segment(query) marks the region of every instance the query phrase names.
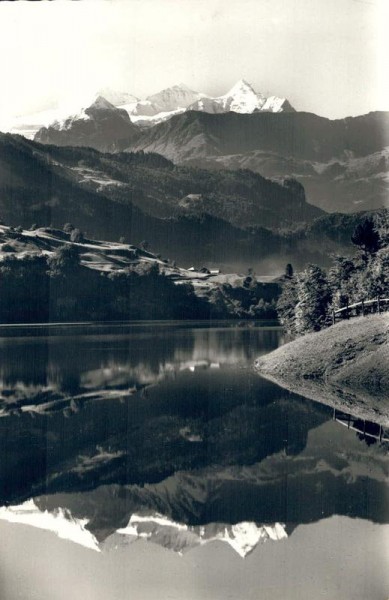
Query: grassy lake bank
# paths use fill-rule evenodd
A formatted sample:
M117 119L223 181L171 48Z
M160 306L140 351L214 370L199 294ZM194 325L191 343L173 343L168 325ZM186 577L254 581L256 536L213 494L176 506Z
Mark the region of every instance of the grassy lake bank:
M349 411L362 418L389 425L389 313L351 319L316 333L311 333L297 339L258 359L255 364L257 370L262 376L271 380L291 391L342 410Z

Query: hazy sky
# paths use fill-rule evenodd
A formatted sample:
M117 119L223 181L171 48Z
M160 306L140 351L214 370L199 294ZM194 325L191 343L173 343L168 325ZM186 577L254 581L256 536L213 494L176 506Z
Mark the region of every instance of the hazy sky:
M53 2L0 2L0 29L1 75L0 122L13 115L46 108L58 101L80 99L102 87L108 86L143 97L175 83L184 82L191 88L215 95L225 93L239 78L245 78L259 91L288 97L296 109L310 111L333 118L389 109L389 45L387 33L389 18L389 0L86 0L75 2L57 0Z

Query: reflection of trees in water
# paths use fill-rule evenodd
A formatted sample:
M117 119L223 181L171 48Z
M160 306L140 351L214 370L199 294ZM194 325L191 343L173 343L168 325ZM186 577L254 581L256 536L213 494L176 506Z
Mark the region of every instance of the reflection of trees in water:
M228 327L221 329L198 329L194 331L194 349L190 358L183 348L178 348L178 354L175 359L181 360L191 358L195 360L205 359L215 363L228 364L232 364L245 363L259 355L272 350L278 347L280 340L281 332L277 329Z
M190 523L255 521L311 522L332 514L344 514L384 522L388 515L384 492L385 478L384 448L378 446L368 449L331 420L332 410L283 391L276 386L244 371L221 369L215 373L201 372L193 377L190 373L152 389L147 397L127 399L122 402L103 401L88 405L68 419L61 412L32 419L26 413L18 418L0 419L0 439L2 458L0 465L0 495L2 501L18 501L34 495L70 493L96 489L96 496L87 493L94 519L91 528L100 532L125 526L132 511L155 510L177 520ZM98 501L100 489L113 489L112 502L103 497ZM52 502L59 501L54 494Z
M368 435L366 435L362 433L358 433L356 434L358 438L358 439L365 442L368 447L377 443L377 441L375 438Z
M356 417L349 413L344 413L344 412L334 408L333 411L333 419L342 425L356 432L356 435L358 439L365 442L368 447L378 442L389 442L389 433L387 429L380 424Z
M360 440L365 442L367 446L375 445L383 435L383 428L376 424L372 422L358 419L354 421L354 427L358 430L356 435Z
M35 340L29 342L19 339L9 339L3 341L0 347L0 377L3 387L12 387L19 383L28 386L33 385L43 387L47 387L47 372L46 367L49 360L49 356L48 345L42 339L35 343Z
M108 379L110 369L115 377L117 370L128 374L130 381L134 376L134 371L140 374L144 371L147 378L152 374L157 376L168 361L173 361L178 339L171 335L157 334L153 335L77 337L37 338L32 340L10 339L0 347L0 377L3 388L34 386L38 388L49 388L68 393L75 393L79 391L81 382L85 373L106 371ZM193 347L193 336L187 331L185 338L185 346L188 353Z
M230 364L245 363L253 360L255 356L271 350L278 346L281 331L275 329L230 327L216 329L162 328L152 326L142 331L136 330L130 335L72 336L53 337L19 338L5 340L0 348L0 377L4 388L36 386L38 388L48 388L70 394L76 394L85 382L88 388L101 385L110 386L119 378L122 386L160 380L167 373L184 366L191 361L205 361L209 363Z
M101 401L84 406L83 410L66 419L62 412L35 417L33 422L27 413L15 418L0 419L0 439L5 440L0 467L0 493L3 501L30 494L33 486L35 494L44 489L51 493L84 489L108 483L144 483L160 481L179 470L202 468L214 465L250 465L275 452L281 451L289 455L305 446L309 429L332 417L326 410L317 407L312 412L302 400L283 399L278 387L253 376L254 387L250 384L245 387L246 373L236 380L236 374L220 373L214 383L207 376L199 386L194 383L192 393L185 395L185 380L153 389L154 393L145 398L136 397L121 401ZM222 382L228 387L228 394L223 387Z

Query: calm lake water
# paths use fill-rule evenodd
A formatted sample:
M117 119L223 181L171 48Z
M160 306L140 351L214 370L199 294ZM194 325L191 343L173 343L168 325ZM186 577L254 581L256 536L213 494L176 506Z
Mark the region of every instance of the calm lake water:
M0 329L0 600L38 600L217 599L389 599L389 537L388 450L387 433L375 426L288 392L258 376L253 369L254 359L284 343L282 329L267 325L232 323L152 323L9 328Z

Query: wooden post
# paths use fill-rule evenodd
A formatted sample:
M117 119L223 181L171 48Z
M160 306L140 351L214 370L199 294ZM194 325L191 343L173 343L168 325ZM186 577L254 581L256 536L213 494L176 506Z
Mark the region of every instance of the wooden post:
M332 323L334 326L335 322L335 311L336 310L332 309Z

